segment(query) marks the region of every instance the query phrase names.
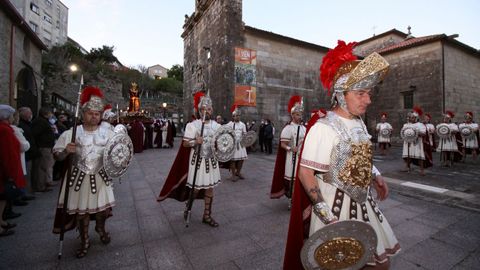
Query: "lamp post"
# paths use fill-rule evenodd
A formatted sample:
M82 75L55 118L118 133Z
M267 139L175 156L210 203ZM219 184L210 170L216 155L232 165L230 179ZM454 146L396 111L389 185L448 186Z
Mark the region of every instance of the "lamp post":
M163 111L163 118L166 118L166 111L167 103L165 102L162 103Z

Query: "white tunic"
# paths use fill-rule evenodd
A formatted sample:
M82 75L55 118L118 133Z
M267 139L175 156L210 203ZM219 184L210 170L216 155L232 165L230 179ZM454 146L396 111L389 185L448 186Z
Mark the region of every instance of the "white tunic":
M423 144L422 137L426 135L426 126L422 123L419 122L415 123L405 123L402 129L409 126L412 127L417 130L418 134L416 141L408 143L409 142L404 141L403 148L402 157L405 158L417 159L421 160L425 160L425 156Z
M285 126L281 133L280 140L282 142L286 142L292 148L296 146L300 149L304 139L306 130L305 126L296 124L292 122L289 125ZM292 169L294 173L294 178L296 175L296 167L298 166L299 158L299 152L295 153L296 157L295 168L293 166L293 151L287 151L285 163L285 173L284 177L287 181L292 179ZM298 142L297 139L297 131L300 131L298 138Z
M100 174L103 167L103 154L104 148L108 141L115 133L106 125L101 125L94 131L84 131L83 125L77 127L76 141L77 149L75 156L76 160L74 163L76 167L86 174L82 181L80 175L76 176L73 186L69 187L69 193L67 211L71 214L77 213L80 214L91 214L103 211L115 205L115 201L113 191L113 183L110 181L106 182ZM69 129L61 135L53 148L53 152L62 152L71 141L72 133L72 129ZM58 207L63 208L65 184L69 181L66 174L61 190Z
M378 142L381 143L390 143L390 138L391 132L393 129L391 125L389 123L385 122L386 123L378 123L376 127L377 132L378 136ZM382 132L384 130L388 130L390 131L390 135L385 136Z
M195 189L207 189L215 186L219 184L221 179L218 161L214 157L210 144L214 134L220 126L216 121L211 120L205 123L203 133L203 143L201 147L200 154L201 159L200 164L197 170L197 174L195 184ZM193 140L198 136L200 136L202 124L202 120L195 120L195 121L188 123L185 129L185 134L183 140L189 141ZM192 187L193 185L193 180L195 173L195 166L198 155L195 151L196 147L195 147L190 150L187 186Z
M162 147L164 146L168 146L166 141L168 130L168 121L165 121L162 126L161 128L162 136Z
M231 121L225 125L231 128L235 131L236 141L236 145L234 154L232 159L230 160L234 161L239 160L243 160L247 159L247 152L245 147L244 147L240 144L242 137L246 132L246 127L244 123L240 121L236 122Z
M316 122L312 127L306 138L300 165L321 172L326 172L330 170L330 164L332 149L337 146L340 141L339 137L332 127L320 122ZM383 258L393 255L398 247L398 242L387 220L384 217L381 222L370 203L366 202L364 205L369 219L369 223L376 232L378 239L376 254ZM317 180L322 196L331 209L333 209L334 202L337 191L336 187L323 181L322 174L317 174ZM354 210L358 213L362 213L362 202L357 203L353 210L351 207L351 198L344 192L343 199L343 203L340 212L339 220L350 220L350 211ZM340 117L341 121L351 133L366 132L366 129L359 118L351 120ZM310 235L311 235L326 225L312 212L310 226Z
M473 133L473 135L467 138L466 138L462 136L462 139L464 147L468 149L476 149L479 147L478 142L477 134L476 133L479 129L479 125L476 123L468 123L470 124L465 123L461 123L460 125L459 123L459 131L460 131L465 127L469 127L472 129Z
M448 123L449 128L452 133L448 138L441 138L439 139L439 143L437 149L438 152L446 152L444 151L451 152L457 152L458 150L458 146L456 140L455 133L459 131L458 126L454 123ZM438 124L437 127L438 129Z

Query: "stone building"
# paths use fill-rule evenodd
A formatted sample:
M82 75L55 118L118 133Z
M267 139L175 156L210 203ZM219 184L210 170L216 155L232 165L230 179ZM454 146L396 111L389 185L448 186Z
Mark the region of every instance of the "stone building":
M290 117L286 110L289 97L296 94L304 97L307 115L310 110L329 107L330 102L318 79L320 63L328 48L272 33L244 25L242 21L242 0L197 0L195 10L191 16L185 16L184 30L182 34L184 41L184 99L185 115L192 115L192 94L201 90L209 90L216 113L230 119L229 107L234 103L241 105L242 119L246 121L270 118L277 128L277 134ZM383 83L374 89L374 101L365 117L370 132L374 135L374 128L381 112L387 112L395 130L394 136L398 136L407 114L415 104L421 107L426 111L432 114L434 122L438 122L444 110L452 110L458 113L454 121L462 121L464 111L473 111L477 122L480 114L480 59L479 51L456 40L455 35L448 36L444 34L418 37L393 29L379 35L360 41L355 52L360 56L365 56L374 51L379 52L391 65L390 71Z
M240 109L243 113L242 120L246 122L251 120L270 119L276 127L277 133L289 119L287 108L289 98L293 95L303 95L305 103L306 110L327 106L325 95L318 80L319 72L319 65L328 48L272 33L244 25L242 21L242 0L229 1L217 0L198 0L195 11L191 16L186 16L183 35L184 41L184 93L185 115L192 115L192 94L201 90L209 90L213 101L215 114L221 114L224 118L231 119L230 108L233 103L242 105ZM248 64L239 60L243 56L249 57ZM242 75L250 76L248 80L242 80Z
M356 48L356 53L362 56L367 55L373 51L380 53L390 64L390 71L383 83L375 89L374 100L367 113L366 118L370 128L374 127L382 112L386 112L389 116L389 121L397 132L393 135L399 138L399 132L406 118L407 113L415 106L420 106L424 112L429 112L432 116L433 122L437 123L442 120L442 113L449 109L457 114L453 121L462 122L465 111L472 111L478 122L480 112L480 52L473 48L456 40L457 35L449 36L442 34L419 37L413 37L409 30L409 34L393 29L377 36L361 41Z
M167 78L168 77L167 74L168 69L158 64L147 68L147 72L150 78L155 79Z
M9 0L0 0L0 103L9 104L14 107L29 106L33 112L36 112L41 102L42 80L41 74L42 50L46 50L47 48L37 35L33 32L16 8L11 4Z
M68 24L68 8L59 0L11 0L19 12L24 18L30 27L50 49L53 46L62 45L67 42Z

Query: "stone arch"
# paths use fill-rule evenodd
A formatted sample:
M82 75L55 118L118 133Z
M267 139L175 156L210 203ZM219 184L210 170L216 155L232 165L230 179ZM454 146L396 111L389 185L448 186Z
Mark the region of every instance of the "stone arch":
M17 104L17 108L24 107L30 107L34 115L35 115L38 110L38 89L34 73L30 68L24 67L26 68L21 69L17 75L16 82Z

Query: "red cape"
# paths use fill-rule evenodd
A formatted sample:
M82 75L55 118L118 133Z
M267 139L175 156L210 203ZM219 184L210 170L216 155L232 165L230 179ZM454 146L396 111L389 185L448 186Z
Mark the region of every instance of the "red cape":
M186 201L189 197L190 191L192 189L186 186L188 174L189 164L189 157L191 148L185 147L180 142L180 146L175 160L159 195L157 199L159 202L164 200L167 198L172 198L181 202ZM204 190L202 189L197 194L196 198L203 198L204 194Z
M292 201L291 213L284 259L284 269L303 269L300 256L301 248L303 247L304 241L309 237L309 232L311 209L311 202L303 187L300 180L298 178L298 168L301 166L297 166L297 175L294 184L294 189ZM316 112L308 122L305 140L311 127L317 122L320 117L321 116ZM303 152L303 143L299 158L300 160Z
M4 193L4 181L8 181L11 178L14 182L16 187L20 189L25 187L26 182L24 177L21 163L20 150L20 143L16 137L12 128L8 123L0 122L0 179L0 193Z
M278 147L277 154L272 182L270 197L272 199L278 199L280 198L287 193L289 187L286 187L285 182L285 167L286 153L285 149L281 147L281 143L279 143Z

